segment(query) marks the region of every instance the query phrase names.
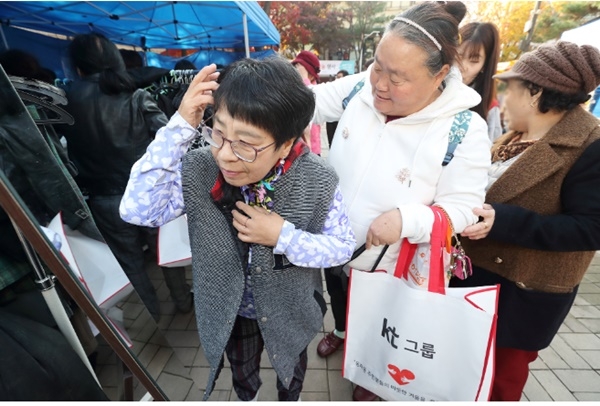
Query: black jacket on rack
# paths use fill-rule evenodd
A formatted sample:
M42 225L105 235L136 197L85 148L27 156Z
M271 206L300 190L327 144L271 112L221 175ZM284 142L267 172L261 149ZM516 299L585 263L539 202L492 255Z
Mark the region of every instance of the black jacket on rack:
M99 74L96 74L68 84L64 88L68 101L64 109L76 119L73 125L58 125L55 130L66 137L69 156L79 171L76 181L84 189L92 195L117 195L123 193L128 181L131 167L143 154L159 128L163 127L168 121L167 117L159 108L149 93L141 88L132 93L121 93L117 95L107 95L101 92L98 84Z
M31 110L24 106L10 80L0 68L0 170L38 222L45 226L59 211L63 213L65 223L70 227L78 230L90 237L102 241L102 237L95 224L80 192L74 185L73 179L57 155L53 154L50 142L42 136L31 115ZM0 223L4 222L0 215ZM66 119L62 122L71 122ZM58 92L60 89L52 88ZM61 111L57 105L56 110ZM10 221L4 217L5 222ZM4 241L4 236L0 241Z

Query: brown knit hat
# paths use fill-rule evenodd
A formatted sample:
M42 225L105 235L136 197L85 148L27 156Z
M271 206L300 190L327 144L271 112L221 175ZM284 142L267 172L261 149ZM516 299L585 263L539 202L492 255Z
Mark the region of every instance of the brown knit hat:
M588 93L594 90L600 83L600 53L597 48L589 45L579 46L570 42L560 41L551 45L542 45L534 51L523 54L511 70L494 76L494 78L501 80L516 78L529 81L543 88L566 94L574 94L581 91Z

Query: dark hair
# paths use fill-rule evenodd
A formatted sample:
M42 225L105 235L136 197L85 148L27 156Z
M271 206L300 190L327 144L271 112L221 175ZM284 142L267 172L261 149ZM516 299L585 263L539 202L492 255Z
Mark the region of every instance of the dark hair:
M40 72L39 79L50 84L54 85L55 81L57 77L56 73L51 69L42 67Z
M138 52L134 50L124 49L119 49L119 53L120 53L125 65L126 69L138 68L144 66L144 62L142 57Z
M481 73L477 75L473 83L469 85L480 94L482 101L471 109L485 119L492 103L496 96L496 88L493 76L496 72L499 56L499 34L495 25L491 23L484 23L474 22L461 27L460 34L462 41L465 45L463 58L468 58L475 55L479 55L479 50L483 47L485 58L485 62Z
M315 98L313 93L303 82L299 74L290 62L283 58L275 56L260 60L247 58L239 60L227 66L220 75L219 80L220 85L214 94L214 107L215 113L225 108L232 117L243 121L266 131L272 135L277 149L287 141L299 137L311 121L315 107Z
M174 67L175 70L195 70L196 66L190 61L185 59L182 59L177 62Z
M402 17L412 21L423 28L436 39L441 46L441 51L432 40L416 27L395 19L389 23L385 31L401 37L424 50L429 55L426 65L432 74L437 74L445 64L452 66L457 58L458 38L458 26L466 14L466 7L462 2L456 1L446 2L425 2L415 5L397 16Z
M560 112L572 110L574 108L587 101L591 96L584 91L580 91L574 94L566 94L553 90L544 88L529 81L515 79L521 82L522 86L529 90L530 95L533 96L542 91L542 93L538 101L537 108L542 113L546 113L552 110Z
M94 33L77 35L68 46L68 52L73 66L79 70L83 76L87 76L100 73L99 80L99 86L101 91L106 94L118 94L122 92L133 92L136 88L134 81L126 72L124 61L115 44L114 44L101 34Z
M341 73L344 76L348 76L349 74L350 73L346 70L339 70L336 74L336 76Z
M0 54L0 64L8 75L41 80L45 77L42 67L36 57L24 51L16 49L11 49Z

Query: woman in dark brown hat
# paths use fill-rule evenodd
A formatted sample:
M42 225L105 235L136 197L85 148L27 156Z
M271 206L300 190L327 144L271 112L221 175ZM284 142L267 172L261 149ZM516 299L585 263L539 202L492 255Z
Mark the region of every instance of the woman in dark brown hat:
M580 46L567 42L559 42L523 55L512 70L494 77L508 83L504 100L509 132L500 138L491 149L493 154L484 208L473 209L482 221L466 228L462 234L464 247L473 262L473 275L464 281L452 280L451 286L501 285L498 312L495 375L491 400L519 401L527 379L530 363L537 358L538 352L549 345L572 306L580 283L596 251L600 249L600 130L598 120L580 106L600 82L600 52L592 46Z

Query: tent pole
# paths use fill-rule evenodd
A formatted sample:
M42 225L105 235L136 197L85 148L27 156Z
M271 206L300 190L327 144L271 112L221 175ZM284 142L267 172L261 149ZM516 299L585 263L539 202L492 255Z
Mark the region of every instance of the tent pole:
M248 58L250 57L249 44L248 26L247 23L247 17L246 13L243 13L243 25L244 35L245 47L246 57Z
M8 44L4 33L3 26L4 25L0 24L0 32L5 49L5 50L9 50L10 49Z

